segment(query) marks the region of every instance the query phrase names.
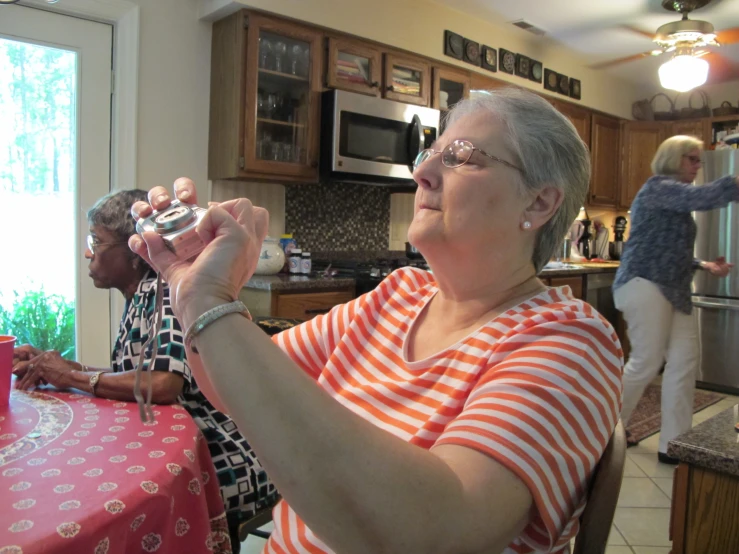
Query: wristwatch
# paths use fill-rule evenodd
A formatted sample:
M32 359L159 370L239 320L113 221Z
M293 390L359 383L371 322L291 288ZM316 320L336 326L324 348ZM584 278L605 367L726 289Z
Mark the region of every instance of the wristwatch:
M96 387L99 381L100 377L104 372L102 371L98 371L94 373L90 376L89 383L90 387L93 395L96 395Z

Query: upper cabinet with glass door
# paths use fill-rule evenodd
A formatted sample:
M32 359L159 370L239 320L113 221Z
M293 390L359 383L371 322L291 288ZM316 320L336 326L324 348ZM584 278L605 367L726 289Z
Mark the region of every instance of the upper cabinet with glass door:
M361 41L348 38L342 38L330 37L328 41L328 63L326 83L328 87L375 96L380 96L381 92L380 84L382 79L382 54L378 49Z
M469 97L470 87L470 73L460 70L456 70L445 67L433 67L433 90L431 107L441 111L441 127L440 132L443 132L445 116L446 112L455 104L464 99Z
M318 31L288 22L246 12L240 12L214 24L211 85L211 108L209 174L210 179L257 178L315 182L318 178L319 119L321 80L321 54L322 34Z
M393 53L385 53L385 98L402 102L428 106L430 99L430 79L431 68L430 64L421 59L408 56L397 55Z

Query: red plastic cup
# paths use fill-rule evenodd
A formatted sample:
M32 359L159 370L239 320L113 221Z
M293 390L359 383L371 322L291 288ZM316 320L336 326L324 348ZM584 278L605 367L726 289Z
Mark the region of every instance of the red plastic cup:
M13 353L16 340L16 337L10 336L0 335L0 407L8 406L10 397L13 365Z

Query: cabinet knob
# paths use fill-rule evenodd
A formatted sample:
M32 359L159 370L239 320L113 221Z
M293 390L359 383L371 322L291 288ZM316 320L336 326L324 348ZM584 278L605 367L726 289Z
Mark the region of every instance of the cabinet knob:
M379 87L379 82L377 81L373 81L370 85L371 88L375 88Z
M386 87L386 90L389 91L394 91L394 86L392 85L390 85Z

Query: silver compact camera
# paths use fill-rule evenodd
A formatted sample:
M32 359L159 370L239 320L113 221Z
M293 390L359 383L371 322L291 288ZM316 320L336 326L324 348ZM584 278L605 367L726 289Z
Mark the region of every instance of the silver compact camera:
M196 227L206 214L206 210L195 205L184 203L175 199L165 210L153 212L148 218L141 219L137 222L136 229L139 234L149 231L155 232L162 237L167 248L175 254L179 259L187 260L195 257L206 247L196 232Z

